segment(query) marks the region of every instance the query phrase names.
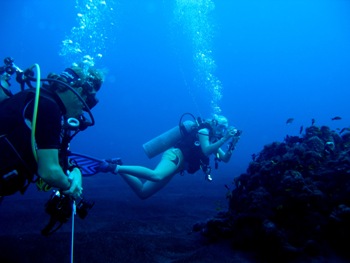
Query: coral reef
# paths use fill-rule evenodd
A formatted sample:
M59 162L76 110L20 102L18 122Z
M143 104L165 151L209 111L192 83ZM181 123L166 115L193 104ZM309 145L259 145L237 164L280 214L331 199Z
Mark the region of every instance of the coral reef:
M347 247L350 240L350 133L340 134L325 126L320 127L312 126L307 128L302 136L286 136L283 142L274 142L265 146L249 165L247 172L235 178L234 182L235 188L228 194L229 204L229 209L204 223L195 225L193 230L200 231L209 240L227 239L231 241L234 248L255 251L257 255L266 259L277 258L286 260L294 260L303 257L313 257L326 256L330 251L348 259L350 253Z

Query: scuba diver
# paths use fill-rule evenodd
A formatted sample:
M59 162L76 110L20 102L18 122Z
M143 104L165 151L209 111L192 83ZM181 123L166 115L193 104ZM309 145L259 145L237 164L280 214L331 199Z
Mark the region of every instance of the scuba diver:
M212 154L216 155L216 162L220 160L226 163L230 160L234 148L240 137L241 132L233 127L229 127L227 118L223 116L217 115L212 119L202 121L199 117L195 122L187 121L182 123L182 119L186 112L181 118L179 126L172 129L160 136L143 145L146 154L151 158L159 153L164 152L160 161L154 170L140 166L121 165L119 159L110 159L101 164L99 168L99 172L110 172L120 175L137 195L140 199L145 199L153 195L165 186L178 173L182 174L186 171L191 174L201 169L205 173L205 177L208 181L212 181L211 174L211 169L209 165L209 156ZM220 148L231 139L231 141L226 152ZM190 114L194 119L194 115Z
M65 69L61 74L50 73L46 79L41 79L37 69L37 78L34 78L34 73L32 69L22 71L13 64L13 59L5 58L5 66L0 67L1 81L0 122L0 197L11 195L18 191L23 194L31 182L42 181L41 187L49 186L56 188L65 195L73 199L82 198L82 174L78 166L68 163L67 154L70 140L80 131L94 124L93 118L90 111L98 102L96 95L102 85L103 79L102 71L91 68L86 68L76 65ZM8 77L16 72L16 79L21 85L21 91L15 94L9 92ZM33 88L30 84L31 80L37 82L37 89ZM90 116L90 121L84 117L83 112L87 112ZM26 83L30 88L24 89Z

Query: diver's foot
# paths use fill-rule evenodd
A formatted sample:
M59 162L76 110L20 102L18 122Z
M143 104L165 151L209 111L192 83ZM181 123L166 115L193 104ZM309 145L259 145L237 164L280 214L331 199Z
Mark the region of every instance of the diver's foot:
M121 158L114 158L106 160L108 163L119 165L122 165L123 163Z
M111 159L107 159L102 162L96 169L99 172L109 173L107 172L115 173L115 175L118 171L118 165L121 165L122 163L121 159L119 158L115 158Z

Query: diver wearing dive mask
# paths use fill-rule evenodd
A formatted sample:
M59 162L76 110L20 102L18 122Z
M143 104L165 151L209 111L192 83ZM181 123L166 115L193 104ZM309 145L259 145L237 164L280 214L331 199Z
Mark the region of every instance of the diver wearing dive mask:
M40 90L38 105L34 103L36 93L34 89L26 89L1 102L0 113L0 122L4 124L0 126L0 138L5 138L1 141L10 151L0 151L0 175L13 174L13 178L7 177L7 179L11 179L6 186L0 185L0 196L10 195L17 191L24 192L29 185L37 174L46 184L59 189L66 195L78 199L82 193L82 176L79 168L73 167L68 178L65 170L60 163L61 158L60 151L63 147L62 137L63 124L62 119L80 118L84 111L88 111L97 104L96 93L101 87L103 78L101 71L74 66L65 70L59 75L51 73L48 77ZM35 106L38 112L35 128L35 152L31 146L31 133Z
M120 175L137 195L140 199L145 199L151 196L167 185L174 176L178 173L183 174L185 170L188 174L194 174L200 169L204 172L206 180L211 181L211 169L209 165L209 156L213 154L218 159L226 163L231 159L232 151L234 147L230 147L225 151L221 149L224 144L235 137L237 142L239 138L234 127L229 127L227 119L223 116L215 116L213 120L202 121L189 131L183 133L183 137L179 140L175 140L175 144L165 150L160 161L153 170L142 166L122 165L113 159L107 160L99 167L99 172L110 172ZM160 139L162 135L155 138L162 146L165 140Z

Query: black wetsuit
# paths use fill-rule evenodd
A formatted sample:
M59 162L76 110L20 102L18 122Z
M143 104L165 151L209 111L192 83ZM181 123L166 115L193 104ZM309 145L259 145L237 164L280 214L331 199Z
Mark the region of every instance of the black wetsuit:
M175 145L175 148L179 148L181 150L184 157L185 169L188 173L192 174L199 170L202 165L209 165L209 157L203 154L200 144L195 142L199 141L198 136L198 131L205 128L209 129L209 136L212 136L212 130L211 126L207 123L204 122L199 125L198 129L196 129L184 135L183 139Z
M23 188L26 184L28 180L32 180L37 170L37 164L34 157L31 146L31 130L25 120L30 120L29 126L32 121L34 104L35 92L32 90L26 90L16 94L10 98L6 99L0 103L0 179L0 195L7 195ZM38 149L60 149L60 137L62 126L62 120L65 113L65 108L61 100L56 94L41 88L38 110L35 140ZM3 175L15 170L19 173L18 178L5 187ZM12 145L17 152L17 154L12 147Z

